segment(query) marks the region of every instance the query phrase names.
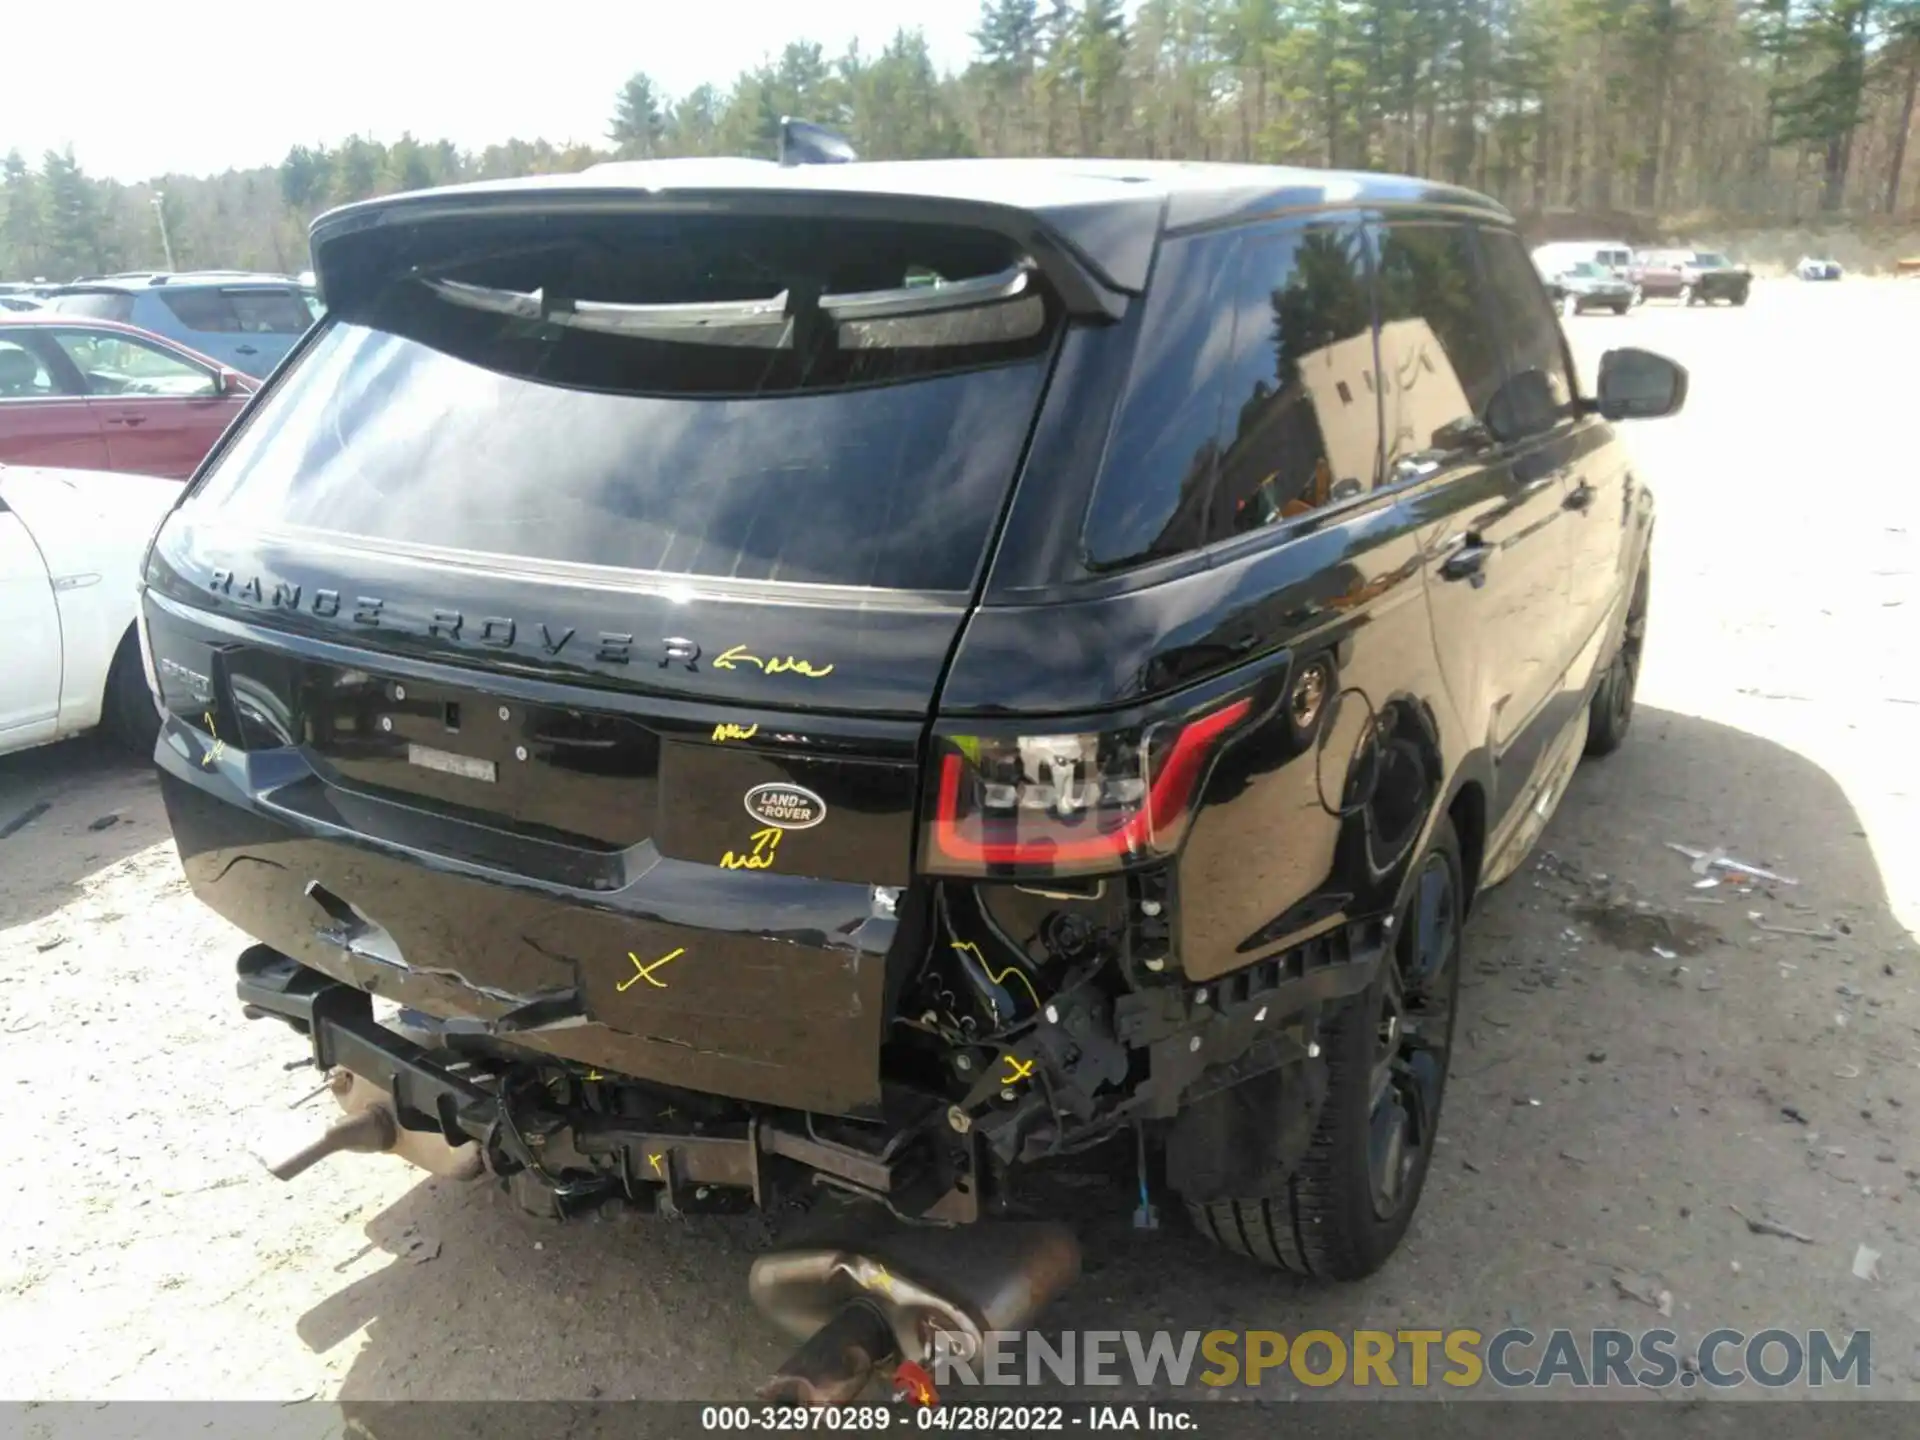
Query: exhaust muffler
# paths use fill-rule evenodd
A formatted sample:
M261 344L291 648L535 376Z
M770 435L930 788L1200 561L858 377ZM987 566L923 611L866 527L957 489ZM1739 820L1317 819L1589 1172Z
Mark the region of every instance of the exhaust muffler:
M829 1406L849 1403L888 1364L917 1367L914 1390L923 1390L926 1371L940 1352L969 1360L979 1355L989 1332L1025 1330L1080 1274L1080 1248L1069 1228L1051 1223L990 1222L955 1229L863 1228L857 1239L796 1244L756 1259L749 1277L750 1294L763 1314L804 1342L758 1392L767 1401Z
M482 1173L483 1163L479 1145L469 1142L454 1147L437 1133L406 1129L398 1124L390 1093L366 1078L338 1067L328 1075L327 1085L344 1114L317 1134L310 1132L290 1144L264 1145L256 1152L271 1175L283 1181L291 1180L325 1158L339 1152L392 1153L433 1174L451 1179L472 1180Z

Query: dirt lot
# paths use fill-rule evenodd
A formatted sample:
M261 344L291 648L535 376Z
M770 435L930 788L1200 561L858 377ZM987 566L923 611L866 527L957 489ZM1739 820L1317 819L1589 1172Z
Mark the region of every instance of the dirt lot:
M1920 402L1910 364L1889 362L1888 336L1920 334L1920 283L1850 281L1835 287L1763 283L1746 310L1647 310L1571 322L1588 365L1606 344L1644 343L1692 367L1694 394L1685 417L1631 435L1661 495L1652 631L1635 731L1623 753L1582 771L1534 862L1484 904L1472 927L1463 1032L1438 1161L1413 1236L1389 1269L1364 1286L1316 1291L1215 1255L1177 1223L1144 1238L1127 1227L1128 1194L1096 1172L1061 1177L1085 1206L1089 1275L1050 1320L1079 1328L1652 1326L1657 1310L1619 1292L1617 1270L1671 1292L1674 1328L1694 1338L1717 1325L1872 1328L1877 1393L1919 1397L1920 1045L1920 746L1920 493L1908 430ZM289 1187L268 1179L243 1149L255 1126L286 1114L318 1081L283 1027L244 1022L232 1000L231 961L242 940L185 893L150 775L83 743L0 762L0 827L39 800L51 807L0 845L0 1079L12 1155L0 1184L0 1396L20 1398L740 1398L782 1352L743 1294L749 1249L734 1228L633 1219L551 1226L523 1217L489 1186L425 1181L389 1157L334 1159ZM1726 850L1801 883L1706 890L1667 841ZM1733 1207L1804 1232L1810 1243L1752 1232ZM1636 915L1635 896L1682 917L1669 932ZM1860 1245L1881 1252L1877 1281L1852 1273Z

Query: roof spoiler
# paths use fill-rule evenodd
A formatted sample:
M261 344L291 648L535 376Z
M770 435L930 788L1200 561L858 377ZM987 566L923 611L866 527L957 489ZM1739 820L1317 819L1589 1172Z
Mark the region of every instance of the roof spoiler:
M806 120L783 116L780 121L778 139L778 163L783 166L807 164L838 164L855 162L859 158L848 140L837 132Z

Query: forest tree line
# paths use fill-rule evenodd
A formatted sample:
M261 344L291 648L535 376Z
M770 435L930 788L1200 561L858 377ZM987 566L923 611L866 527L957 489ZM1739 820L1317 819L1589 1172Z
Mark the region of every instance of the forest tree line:
M903 30L881 49L832 55L802 39L730 84L669 96L641 69L621 88L600 146L514 139L474 152L413 136L294 147L278 166L128 184L89 177L71 151L0 161L0 278L57 278L166 265L162 224L177 268L224 266L294 272L307 267L306 225L325 208L374 195L468 180L574 170L603 159L718 154L772 156L780 117L794 114L841 128L866 158L1057 154L1274 162L1409 172L1475 187L1529 217L1556 210L1755 222L1914 214L1919 183L1907 147L1920 87L1920 0L1143 0L982 0L970 62L943 74L919 31Z

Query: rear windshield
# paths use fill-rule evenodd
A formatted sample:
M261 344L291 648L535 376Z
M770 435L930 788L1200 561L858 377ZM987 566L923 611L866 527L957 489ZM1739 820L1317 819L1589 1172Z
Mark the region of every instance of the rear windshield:
M1056 311L1035 277L999 238L935 227L707 217L673 221L569 220L565 239L525 221L461 226L456 238L412 235L402 260L348 256L323 329L218 462L196 500L224 520L298 527L377 541L679 575L923 590L966 590L973 582L1044 388Z
M122 292L110 291L91 291L55 295L46 302L47 307L56 311L90 318L124 322L130 318L133 306L132 297Z

